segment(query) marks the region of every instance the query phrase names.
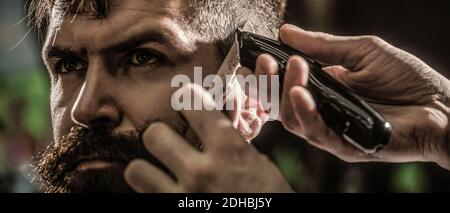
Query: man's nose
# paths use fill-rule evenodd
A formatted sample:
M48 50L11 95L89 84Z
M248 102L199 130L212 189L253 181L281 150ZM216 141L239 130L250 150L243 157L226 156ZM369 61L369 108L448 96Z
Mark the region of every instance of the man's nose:
M73 122L81 126L88 128L94 124L103 123L101 124L110 127L116 127L120 122L120 113L115 101L113 89L114 88L113 77L109 74L99 65L94 65L89 68L85 76L84 82L71 112L71 118Z

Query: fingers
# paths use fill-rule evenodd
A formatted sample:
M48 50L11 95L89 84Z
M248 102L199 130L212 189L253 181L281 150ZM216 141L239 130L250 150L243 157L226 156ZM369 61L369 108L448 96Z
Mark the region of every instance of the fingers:
M173 172L179 177L183 174L190 163L197 161L200 157L200 153L198 152L182 138L179 134L166 124L162 123L155 123L150 126L146 130L143 135L143 139L145 147L157 158Z
M292 104L293 111L296 119L300 122L300 124L305 126L303 133L306 138L315 141L322 141L328 139L330 136L330 131L328 127L324 123L321 118L316 109L316 105L310 93L303 87L295 86L289 92L289 98Z
M284 80L283 91L281 101L281 115L280 119L286 128L295 134L305 138L308 142L317 147L332 153L346 161L353 161L364 157L362 153L350 144L344 141L327 126L318 112L313 98L306 88L308 84L309 66L302 57L294 56L289 59L286 69ZM256 74L260 75L264 74L269 75L278 74L275 68L271 69L271 62L276 63L272 57L267 55L262 55L257 59ZM346 86L353 84L347 76L351 73L343 67L337 66L325 68L325 71ZM277 67L277 64L272 65Z
M221 111L215 110L187 110L183 109L180 112L198 136L201 141L204 145L206 149L216 146L223 147L223 143L226 141L227 146L239 145L244 141L241 141L241 137L237 131L233 127L231 122ZM212 98L201 86L194 84L189 84L181 89L191 90L193 99L202 100L205 108L213 108L214 102Z
M286 72L284 78L283 93L281 99L281 113L278 119L282 121L286 128L292 131L294 131L298 134L300 130L300 126L297 120L293 115L292 105L289 96L289 92L292 87L297 86L301 86L306 87L308 82L309 68L307 64L304 59L299 56L294 56L289 59L286 69ZM279 74L277 62L271 56L266 54L263 54L258 57L256 65L256 71L255 71L257 75L275 75ZM271 95L270 86L267 91Z
M150 164L143 160L133 160L128 166L125 171L124 177L127 182L136 192L144 193L153 192L151 193L167 192L172 193L181 192L181 187L172 179L166 174L154 166Z
M284 78L284 82L282 95L281 102L281 116L280 118L286 128L296 133L301 135L301 126L297 119L295 118L294 113L293 106L289 97L290 95L290 91L293 87L298 86L306 87L308 79L309 69L308 65L300 56L294 56L289 59L287 66L286 71Z
M277 75L278 73L278 65L276 61L271 55L267 54L260 54L262 55L258 56L256 63L256 68L255 73L257 76L262 75L269 75L267 76L273 75Z
M306 87L308 82L309 68L308 64L306 62L302 57L298 56L292 56L289 60L287 65L287 69L285 78L285 86L287 86L287 88L291 88L295 85Z
M288 45L326 64L341 65L351 70L369 53L375 48L387 44L387 43L376 37L369 36L355 37L348 37L336 36L319 32L314 32L306 31L293 25L286 24L281 29L280 35L283 42Z
M360 73L351 72L347 69L341 66L331 66L323 68L323 70L343 85L348 88L356 90L362 90L365 88L360 85L361 84L356 83L353 79L355 75L359 75Z
M273 88L272 87L272 82L279 82L280 77L279 75L277 80L273 77L279 74L279 67L276 61L271 55L267 54L261 54L257 59L255 73L258 79L258 89L259 93L258 100L260 104L258 111L258 115L263 118L264 121L271 119L274 120L279 120L279 109L276 109L276 113L272 107L269 103L273 103L273 101L280 101L280 94L279 89L282 87L279 84L277 89ZM275 89L275 91L271 90Z
M316 105L310 93L303 87L296 86L291 89L289 98L291 100L295 118L296 118L302 127L303 137L312 145L329 152L337 156L343 160L350 162L357 161L367 157L362 153L350 144L344 141L329 128L327 126L318 112Z
M255 74L258 77L258 81L260 76L267 76L267 80L268 81L264 82L260 81L258 84L261 89L263 89L259 92L265 91L268 95L272 94L271 91L271 76L275 75L279 75L278 64L274 58L271 55L267 54L261 54L257 59L256 63ZM268 101L272 101L270 95ZM266 83L264 84L261 83ZM263 86L260 85L265 85Z

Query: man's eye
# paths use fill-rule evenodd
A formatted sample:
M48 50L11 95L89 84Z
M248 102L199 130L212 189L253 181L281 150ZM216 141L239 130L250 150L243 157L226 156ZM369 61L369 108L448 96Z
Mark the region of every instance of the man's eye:
M147 50L136 50L130 54L130 61L131 65L138 66L142 66L154 64L158 62L159 62L159 57L155 54Z
M87 65L86 64L83 60L75 58L64 58L66 59L62 59L57 65L57 70L61 73L67 73L81 71L86 70Z

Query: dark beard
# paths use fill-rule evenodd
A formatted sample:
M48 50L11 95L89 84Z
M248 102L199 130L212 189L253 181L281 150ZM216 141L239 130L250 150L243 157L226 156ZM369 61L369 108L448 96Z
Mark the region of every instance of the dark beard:
M73 127L68 135L64 136L59 142L57 146L52 144L41 154L35 157L35 171L38 175L41 188L45 192L56 193L61 192L65 193L74 192L133 192L124 179L124 170L130 161L137 158L144 159L171 175L168 169L146 150L140 136L145 129L143 128L136 132L131 132L124 134L117 135L112 134L112 130L104 126L95 126L88 129L80 127ZM91 160L93 159L102 159L114 163L113 166L102 169L80 171L76 170L78 164L84 160ZM187 131L181 130L183 135Z

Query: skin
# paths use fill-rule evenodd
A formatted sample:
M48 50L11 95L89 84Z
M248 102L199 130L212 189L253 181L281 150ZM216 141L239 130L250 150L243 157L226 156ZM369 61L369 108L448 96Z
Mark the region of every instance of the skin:
M247 122L244 111L236 110L231 113L232 121L221 112L175 112L170 105L171 96L176 89L169 86L174 75L183 74L193 78L194 66L202 66L204 75L216 73L222 63L218 50L215 45L194 33L185 31L178 22L183 1L135 0L127 0L113 7L107 18L99 20L84 15L72 16L64 16L53 10L49 31L43 51L43 57L50 73L51 81L51 110L54 138L56 142L69 132L70 128L76 125L88 127L97 122L104 122L113 128L115 133L135 131L147 121L164 120L165 123L156 122L148 128L143 137L145 145L178 176L179 183L184 188L167 185L176 182L148 163L138 160L131 164L126 171L126 177L129 182L138 192L197 191L228 191L251 192L259 190L264 191L291 191L290 187L274 164L253 148L235 127ZM78 166L82 170L95 170L109 166L110 162L97 160ZM191 126L186 135L178 135L184 123L184 116ZM197 158L201 154L195 149L200 141L205 145L205 158ZM130 46L124 45L137 38L141 38L143 42ZM138 187L148 185L145 181L157 181L154 187ZM254 128L255 133L248 135L256 135L262 123L258 121L259 126ZM244 103L242 95L238 97L235 103ZM212 140L212 133L221 133L215 136L218 140ZM189 167L182 167L180 162L189 163ZM216 144L218 148L209 148L209 144ZM157 58L148 52L157 53ZM136 184L136 180L145 182Z
M238 118L241 112L234 112L231 120L219 111L173 111L170 106L170 98L175 89L170 87L170 81L175 74L184 74L192 76L193 66L203 66L206 75L217 72L221 64L217 50L214 45L183 30L177 22L181 4L177 1L160 1L128 0L114 7L107 18L98 21L85 16L63 17L54 11L52 21L43 54L51 76L51 108L54 136L56 142L75 125L88 126L95 122L107 122L117 133L135 130L146 121L162 119L167 123L155 122L143 134L144 143L147 149L170 168L176 179L172 178L147 162L138 159L132 162L125 171L125 179L137 192L288 192L292 190L274 164L253 148L234 126L235 120L246 121ZM336 37L320 33L308 32L286 25L281 31L282 40L289 45L329 64L338 65L326 70L349 88L362 94L394 126L392 141L382 152L372 155L363 155L343 141L324 125L307 90L307 68L301 57L291 57L286 75L285 93L282 97L281 120L287 129L304 138L313 145L328 151L347 161L382 161L395 162L418 161L432 161L449 169L447 130L448 123L446 102L447 98L441 88L449 84L433 70L416 58L372 37ZM145 42L136 47L114 49L108 48L147 32L144 38L155 38L154 33L149 37L148 32L156 32L165 42L160 39ZM258 59L256 74L277 74L273 59L263 55ZM61 59L54 50L69 49L73 57L83 59L65 63L64 75L54 67ZM150 55L133 52L137 48L158 52L165 57L164 63L147 60L145 64L136 63ZM188 85L182 90L190 90L197 96L210 99L204 90L194 85ZM83 165L83 169L97 169L107 166L107 162L92 162ZM183 116L189 124L192 135L178 135L183 122ZM204 145L204 150L200 152L193 148L200 140ZM404 73L408 73L404 80L400 80Z
M267 157L263 156L240 135L233 127L232 123L221 113L216 111L182 110L181 114L186 118L205 146L203 152L199 152L186 145L185 140L181 137L168 126L162 123L156 123L151 125L144 134L144 144L148 150L169 167L175 174L177 181L175 181L154 166L141 160L132 161L125 172L125 177L130 185L138 192L244 192L292 192L291 187L285 181L278 168L269 161ZM208 105L213 106L214 102L204 89L194 84L186 85L182 90L192 91L193 95L202 98Z
M195 65L203 66L206 74L218 69L219 60L200 60L206 56L218 59L218 53L212 45L205 44L195 39L187 39L185 33L175 21L176 17L174 5L170 6L172 2L148 1L133 0L124 2L112 9L111 14L108 18L94 21L91 17L79 16L71 23L71 18L63 18L62 24L55 24L59 21L52 22L51 32L47 39L43 52L45 61L50 71L52 84L51 93L51 109L55 142L63 135L77 122L86 125L100 118L106 118L109 123L115 127L115 131L120 132L134 130L147 119L162 119L173 120L172 126L179 126L181 118L170 108L170 97L175 89L170 87L171 78L179 73L193 76L192 70ZM87 66L76 65L82 69L61 75L53 67L61 58L50 56L53 49L60 49L71 50L79 57L89 62ZM125 48L123 52L106 48L125 42L151 31L161 36L166 42L152 41L155 36L145 36L149 41L134 47ZM154 57L145 64L129 63L136 62L138 55L131 52L138 48L161 53L167 59L163 62L156 62ZM62 20L54 12L53 20ZM144 10L136 8L149 8Z
M372 161L395 162L411 162L415 161L432 162L439 164L443 168L450 169L449 118L449 101L450 84L448 80L416 57L395 47L376 37L371 36L349 37L342 37L316 32L309 32L292 25L284 25L281 29L281 38L284 43L311 56L326 64L331 65L324 70L345 86L368 101L372 107L382 115L393 127L390 143L382 150L374 154L364 154L344 141L326 126L318 112L311 95L306 88L308 83L308 67L302 57L294 56L289 61L286 75L285 90L282 96L281 111L279 119L288 130L305 139L312 145L335 155L346 162L365 162ZM258 74L274 75L278 72L274 59L267 55L262 55L258 60L258 66L267 68L259 69Z
M450 86L448 80L412 55L396 48L376 37L338 37L322 33L308 32L291 25L284 25L281 30L281 37L283 42L327 64L333 65L324 70L352 91L366 99L394 127L389 145L376 154L364 154L343 140L327 127L318 113L312 97L306 88L308 84L308 67L303 58L296 56L291 57L288 63L286 74L279 119L289 131L305 139L314 146L327 151L348 162L366 162L370 161L401 162L421 161L434 162L446 169L450 169L448 133L448 93ZM239 161L239 168L248 168L250 174L253 168L259 168L259 163L265 160L253 160L253 153L241 143L235 143L230 141L239 141L230 131L230 123L225 122L201 136L207 148L204 153L189 152L193 157L188 157L189 153L171 152L178 157L171 156L167 158L180 160L172 163L172 169L177 172L178 183L160 173L159 177L152 179L150 174L159 173L155 167L138 160L132 163L126 172L126 177L131 186L139 191L204 192L227 192L227 187L234 190L237 184L248 182L243 179L234 179L232 175L229 184L224 184L215 172L219 167L221 171L239 174L240 169L228 170L225 165L232 165L236 161L224 162L214 160L215 152L219 150L239 148L248 158ZM172 149L176 146L183 150L181 139L165 125L155 124L148 129L144 136L161 143L145 144L154 155L163 157L168 152L160 151L155 146L163 150ZM273 58L267 55L262 55L257 58L256 75L276 75L279 69ZM219 116L211 112L182 111L196 131L200 132L206 125L198 125L199 120L204 119L202 123L213 120L219 122L221 118L211 119L204 118ZM255 191L270 191L270 189L257 187L268 186L266 182L251 181L247 187ZM219 140L210 135L226 137L229 145L222 147L213 145ZM276 180L280 173L274 172L269 184L283 188ZM208 159L205 164L195 165L185 159ZM205 180L203 184L192 181L191 177L200 177ZM209 96L203 90L197 89L197 96ZM182 89L196 90L194 86ZM177 145L172 141L180 141ZM137 171L147 171L142 174ZM168 145L169 140L174 143Z

